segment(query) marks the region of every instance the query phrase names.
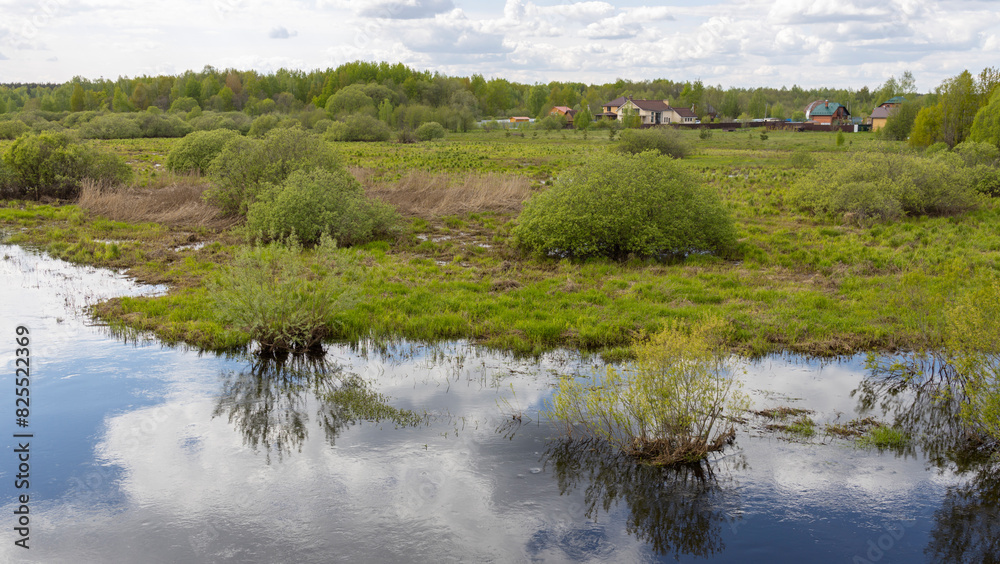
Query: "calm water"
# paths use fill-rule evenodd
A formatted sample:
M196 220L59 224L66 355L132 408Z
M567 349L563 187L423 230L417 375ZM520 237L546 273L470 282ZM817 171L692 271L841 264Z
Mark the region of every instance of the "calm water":
M712 474L638 467L590 445L566 445L538 413L560 374L587 375L600 368L572 353L556 352L537 360L517 360L458 342L432 347L404 343L386 349L334 346L322 366L283 366L116 339L81 313L83 306L108 296L157 292L163 288L141 287L109 272L74 267L11 247L0 247L0 361L5 365L0 390L0 431L7 437L0 465L1 518L0 562L640 562L709 560L719 562L858 562L989 561L1000 537L996 478L973 465L958 474L956 464L936 454L929 440L898 452L869 451L821 434L804 442L762 429L763 421L753 420L740 431L736 446L714 459ZM871 415L887 420L906 416L929 425L945 425L949 415L914 407L913 392L889 393L868 377L861 358L824 365L775 356L748 366L747 384L757 408L787 405L812 409L819 424ZM32 335L30 551L14 546L16 454L13 405L14 327L28 325ZM417 425L359 420L339 393L362 381L390 405L421 414Z

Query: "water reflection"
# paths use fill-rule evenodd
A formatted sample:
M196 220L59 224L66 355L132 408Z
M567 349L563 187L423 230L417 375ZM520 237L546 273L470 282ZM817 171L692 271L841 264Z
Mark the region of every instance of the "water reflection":
M967 484L948 486L941 508L934 513L934 524L925 553L932 561L959 563L1000 563L1000 463L995 460L982 465Z
M870 374L863 379L851 395L857 399L857 412L860 417L873 415L908 433L912 439L907 445L893 449L899 456L916 457L921 450L934 465L941 467L951 464L967 439L960 415L962 397L947 367L932 360L923 363L911 357L906 364L890 358L883 358L876 362L869 362Z
M580 487L584 488L585 515L595 521L601 511L606 513L622 501L629 509L629 516L625 525L627 533L648 545L659 555L708 557L725 551L724 526L734 531L740 510L736 484L727 475L732 469L747 470L746 461L739 455L726 456L710 466L706 464L667 468L635 463L632 459L615 453L598 441L556 441L546 453L546 465L551 466L562 496Z
M308 435L309 411L314 408L316 422L331 447L342 430L361 420L389 420L399 426L416 425L421 419L416 414L389 406L385 396L371 390L366 382L355 374L345 372L341 366L322 357L302 355L288 355L279 357L255 357L246 370L223 373L220 393L212 418L225 415L241 434L245 445L257 452L263 450L269 464L272 451L282 460L294 451L299 453Z

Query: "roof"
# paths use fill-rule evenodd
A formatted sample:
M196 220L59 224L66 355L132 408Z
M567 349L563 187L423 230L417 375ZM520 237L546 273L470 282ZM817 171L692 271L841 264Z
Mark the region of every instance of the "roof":
M637 100L633 99L631 101L634 105L642 110L649 111L666 111L671 108L662 100Z
M627 100L626 96L621 96L611 101L603 104L604 107L611 106L615 107L619 107L624 104Z
M889 104L902 104L907 102L906 98L902 96L895 96L879 105L882 106Z
M689 108L672 108L675 113L679 116L683 118L696 118L697 114Z
M806 112L809 117L818 116L832 116L837 112L838 108L843 108L846 115L850 115L850 113L846 107L839 105L841 104L824 100L814 102L808 106Z
M870 116L873 119L886 119L891 116L895 112L895 108L882 106L880 106L875 108L872 112Z
M554 106L551 111L556 111L562 114L570 116L575 115L576 111L566 106Z

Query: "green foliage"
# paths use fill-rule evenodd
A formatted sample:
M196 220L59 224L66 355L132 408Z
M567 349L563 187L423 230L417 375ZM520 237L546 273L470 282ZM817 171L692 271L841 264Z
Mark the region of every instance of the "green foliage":
M946 347L951 357L951 361L962 377L966 399L962 407L961 415L966 424L977 431L983 433L1000 443L1000 324L996 323L1000 315L1000 281L994 278L990 283L982 285L960 297L947 313L948 325Z
M976 166L980 165L989 166L997 166L1000 162L1000 148L987 142L979 142L968 140L954 147L954 152L960 156L967 166Z
M362 186L346 170L318 168L310 171L294 171L281 184L268 186L250 206L247 216L247 228L254 234L264 239L282 239L292 236L308 246L318 243L323 235L331 236L341 247L369 241L374 238L394 234L399 223L399 216L392 207L381 201L367 199Z
M320 245L315 252L315 262L312 266L302 258L302 249L293 244L289 246L278 244L254 247L240 253L210 289L217 313L224 322L250 335L259 345L262 353L295 352L318 349L324 339L336 334L343 312L353 306L354 301L340 281L356 269L339 257L331 240Z
M988 143L1000 148L1000 89L997 89L990 99L988 104L980 108L975 117L970 133L970 140Z
M445 137L445 130L443 126L436 122L429 122L422 125L416 129L415 134L416 138L422 141L428 141L436 139L441 139Z
M736 236L732 221L716 194L699 183L670 159L649 152L636 155L599 154L584 166L560 175L553 187L532 197L524 206L513 232L517 245L538 252L564 254L577 257L596 256L624 258L633 253L644 256L667 254L683 256L689 253L709 252L728 257L734 253Z
M331 119L335 119L349 115L361 113L368 116L374 116L376 112L375 103L372 98L365 93L364 86L357 84L353 84L339 90L332 96L328 100L325 106L326 111Z
M265 114L254 119L247 134L250 137L262 137L268 132L276 128L281 120L279 117L273 114Z
M29 197L35 199L43 197L71 198L76 196L84 179L90 179L105 183L121 183L131 179L132 170L121 158L93 146L77 142L64 133L23 134L9 146L3 156L3 162L8 171L3 176L7 177L0 189L7 198Z
M166 116L148 112L138 113L97 115L92 119L80 125L79 129L81 136L85 138L108 139L156 138L183 137L192 131L192 127L177 116Z
M197 100L191 97L181 97L174 100L171 104L169 110L171 112L187 113L197 107L200 107Z
M939 153L946 152L949 150L947 143L941 142L936 142L930 146L925 149L925 155L932 156Z
M21 120L13 119L0 121L0 139L5 139L10 140L15 139L30 131L30 127Z
M568 378L561 381L552 401L549 417L564 424L569 435L582 432L585 436L606 441L623 452L651 463L664 465L696 462L705 458L709 452L722 449L734 437L734 430L723 422L723 413L738 417L747 409L748 402L728 360L728 354L715 342L712 332L721 325L717 322L691 330L672 326L654 335L647 341L633 346L636 361L622 371L609 366L605 376L590 385Z
M955 215L978 207L981 201L973 182L973 175L958 156L946 152L931 158L888 150L877 151L852 152L847 162L827 160L794 185L790 192L791 200L804 210L828 214L845 214L845 218L861 224L895 220L905 215Z
M593 123L593 115L587 103L583 103L581 109L574 117L574 126L576 129L586 131Z
M638 154L647 151L655 151L662 155L678 158L683 158L690 153L690 147L682 138L678 131L670 127L658 127L646 129L629 129L622 131L617 150L623 153Z
M797 110L792 113L791 121L796 122L802 122L806 121L806 113L802 110Z
M388 125L374 117L363 114L355 114L346 117L343 121L331 123L323 134L326 140L338 142L349 142L353 141L370 142L388 141L392 137L392 132Z
M173 147L167 157L166 165L168 169L178 172L185 172L194 171L207 172L212 161L222 150L227 143L240 135L236 131L225 129L207 131L197 131L189 134Z
M791 155L789 162L792 167L799 169L812 169L816 164L816 159L808 151L802 150L797 150Z
M879 130L876 134L881 138L890 141L905 141L910 136L917 116L921 109L920 103L914 100L908 100L900 106L895 109L889 116L884 127Z
M541 119L536 121L535 126L538 129L548 131L556 131L565 129L567 122L566 117L562 115L550 114Z
M713 134L711 129L705 127L699 128L699 138L702 140L707 140L711 139Z
M838 131L836 138L836 146L840 147L844 145L845 141L845 137L843 131Z
M189 123L196 130L205 130L228 129L236 131L246 135L252 124L252 118L246 114L239 112L201 112L201 108L195 108L188 116Z
M209 200L217 204L228 214L245 215L250 205L265 184L280 185L293 171L318 169L336 170L340 168L338 155L319 136L298 128L279 128L268 132L263 139L235 137L228 142L212 162L209 171L215 185L207 194Z

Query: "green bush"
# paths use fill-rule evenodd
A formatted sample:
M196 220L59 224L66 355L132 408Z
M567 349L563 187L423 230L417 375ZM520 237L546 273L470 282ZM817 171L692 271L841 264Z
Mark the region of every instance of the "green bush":
M925 149L925 154L929 157L942 152L946 152L950 149L947 143L941 142L937 142L932 144Z
M789 161L792 167L800 169L807 169L812 168L817 164L815 159L807 150L797 150L792 155Z
M269 185L250 206L247 216L247 227L252 234L266 240L282 239L293 236L306 245L317 244L324 233L343 246L366 242L374 238L394 233L399 222L399 214L390 206L383 202L366 198L363 187L344 168L334 169L299 170L292 173L279 185Z
M567 122L566 116L551 114L541 119L536 121L534 127L542 130L553 131L565 129Z
M139 138L143 136L138 123L128 114L111 113L99 116L79 126L80 135L85 138L100 139L130 139Z
M641 256L664 255L684 256L690 253L709 252L728 257L735 253L736 233L732 220L715 192L703 186L671 159L647 152L637 155L602 154L593 158L584 166L562 174L551 188L534 196L525 204L513 232L516 244L531 251L580 257L605 256L622 259L633 253Z
M356 269L337 254L331 242L316 249L314 262L309 265L299 247L276 244L248 249L237 255L232 266L226 268L211 289L217 312L222 321L246 333L259 344L261 353L298 352L318 349L324 339L336 336L339 316L355 302L344 290L342 279ZM334 272L327 272L331 265L335 265Z
M637 154L647 151L655 151L674 158L684 158L690 152L690 148L681 138L679 132L669 127L659 127L646 129L627 129L621 132L620 139L617 150L624 153Z
M200 107L198 102L195 98L189 97L181 97L174 100L169 109L170 112L188 113L196 107Z
M904 215L933 215L942 216L958 214L978 207L982 201L975 187L974 171L966 166L959 156L946 152L930 157L887 150L853 152L846 163L842 160L824 162L794 185L790 191L791 201L804 211L827 214L843 214L862 224L894 220Z
M392 132L388 125L374 117L363 114L357 114L346 117L343 121L332 123L323 134L325 139L338 142L351 141L372 142L387 141L392 137Z
M0 139L6 139L10 140L15 139L26 133L32 129L22 121L15 119L8 120L0 121Z
M1000 162L1000 148L989 143L983 142L978 142L966 140L955 147L954 152L960 156L967 166L975 166L979 165L990 166L997 166Z
M254 119L250 128L247 134L250 137L262 137L268 132L276 128L280 122L280 118L273 114L265 114Z
M16 140L3 155L3 161L7 169L4 191L5 198L71 198L77 196L84 178L107 183L122 183L131 179L132 169L119 157L97 147L77 142L64 133L25 134Z
M749 404L727 354L712 334L721 323L712 322L706 326L691 330L671 326L643 343L633 345L636 361L624 371L609 366L606 376L589 385L571 378L562 380L552 401L549 417L564 424L569 434L579 434L607 442L626 454L657 465L667 465L698 462L706 457L709 452L721 450L736 436L731 421L740 418Z
M205 130L228 129L234 130L244 134L248 132L252 124L252 118L241 112L201 112L200 108L196 108L191 111L188 118L190 124L196 130ZM193 118L191 113L195 113L199 114Z
M427 122L418 127L415 132L417 138L422 141L427 141L444 138L446 133L444 127L440 124L436 122Z
M332 148L317 135L298 128L278 128L269 132L261 139L235 137L226 144L210 166L209 173L214 182L213 188L207 192L207 197L222 208L227 214L245 215L250 205L265 184L280 185L293 171L318 169L339 170L339 158Z
M185 172L194 171L207 172L211 162L222 150L227 143L240 135L236 131L224 129L209 131L195 131L184 137L168 154L166 164L167 168L176 172Z

